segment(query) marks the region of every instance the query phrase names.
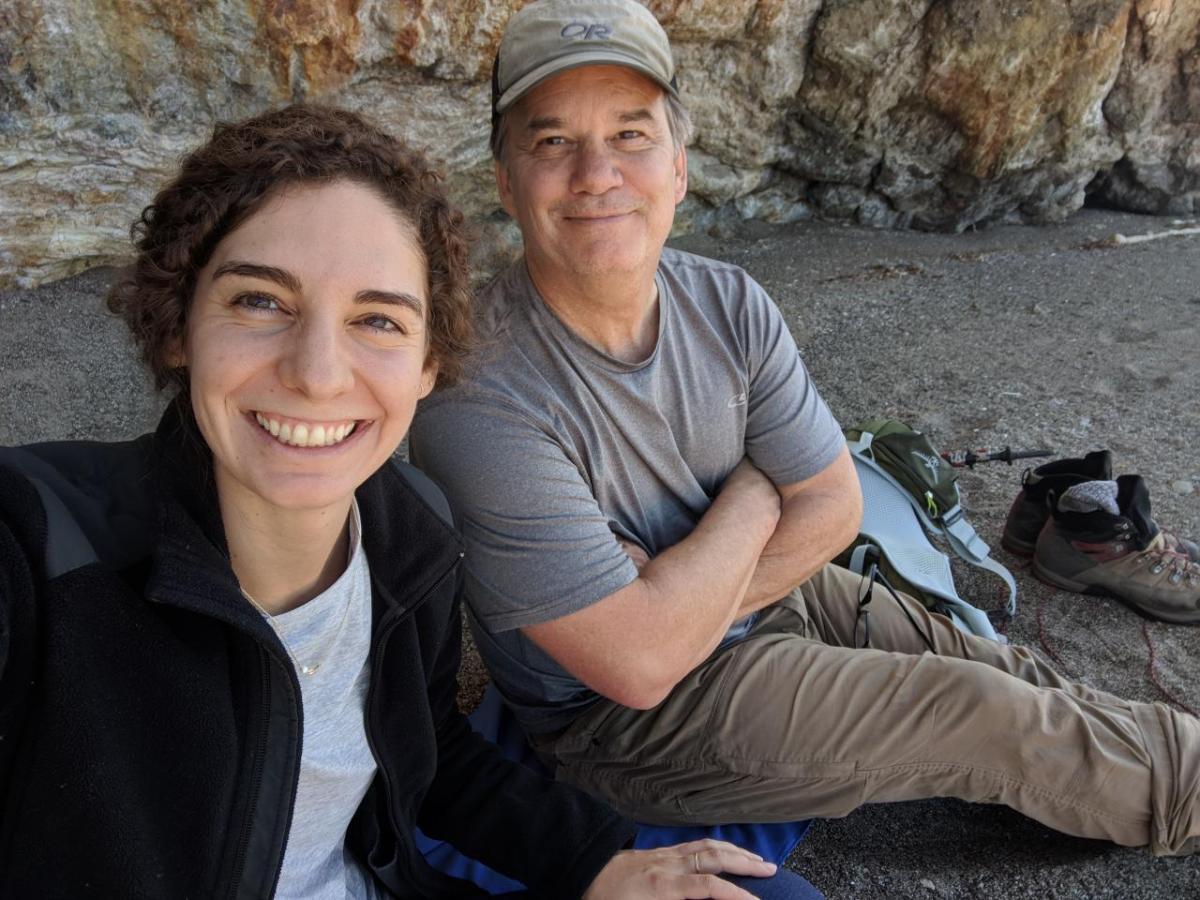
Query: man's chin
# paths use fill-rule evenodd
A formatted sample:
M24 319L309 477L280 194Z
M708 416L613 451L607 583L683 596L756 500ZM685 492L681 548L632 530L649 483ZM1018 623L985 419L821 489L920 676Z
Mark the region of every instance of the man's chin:
M626 242L594 241L580 247L565 260L567 267L575 274L592 278L604 276L623 277L657 265L658 254L647 254L644 246L632 247Z

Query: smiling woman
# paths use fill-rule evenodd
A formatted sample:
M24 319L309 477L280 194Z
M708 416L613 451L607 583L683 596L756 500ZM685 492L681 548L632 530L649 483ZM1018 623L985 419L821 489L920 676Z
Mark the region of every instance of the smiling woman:
M727 845L705 842L641 854L620 852L633 827L598 802L505 761L473 732L455 707L461 544L440 491L414 468L391 460L422 396L456 378L470 344L467 254L459 219L425 159L350 112L292 106L216 130L144 212L135 230L137 261L113 286L109 306L126 320L158 384L175 395L156 433L123 444L55 443L0 450L0 897L458 897L476 891L431 869L413 847L416 825L547 897L625 897L654 873L725 871L764 875L769 866Z
M349 509L354 490L386 462L407 432L418 400L432 389L439 363L430 354L426 325L427 269L410 225L371 188L348 180L326 184L298 184L280 190L220 242L198 276L184 336L175 360L189 373L189 396L198 428L213 455L215 480L234 568L244 589L271 612L284 612L326 590L344 569Z

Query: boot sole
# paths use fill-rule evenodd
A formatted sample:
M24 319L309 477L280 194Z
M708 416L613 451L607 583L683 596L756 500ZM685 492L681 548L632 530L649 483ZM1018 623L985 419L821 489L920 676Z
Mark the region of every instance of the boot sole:
M1010 553L1017 557L1028 558L1033 556L1035 551L1035 541L1026 542L1004 533L1001 538L1001 546Z
M1074 593L1115 599L1134 612L1148 620L1180 625L1200 625L1200 610L1192 618L1177 618L1147 611L1133 601L1115 592L1103 587L1070 580L1045 569L1035 557L1031 567L1034 574L1038 579L1051 586Z

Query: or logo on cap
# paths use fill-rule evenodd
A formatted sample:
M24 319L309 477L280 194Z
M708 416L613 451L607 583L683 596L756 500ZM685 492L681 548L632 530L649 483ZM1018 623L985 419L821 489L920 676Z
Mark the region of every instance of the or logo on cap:
M573 22L563 27L559 35L566 39L578 38L585 40L608 40L613 32L610 25L599 23Z

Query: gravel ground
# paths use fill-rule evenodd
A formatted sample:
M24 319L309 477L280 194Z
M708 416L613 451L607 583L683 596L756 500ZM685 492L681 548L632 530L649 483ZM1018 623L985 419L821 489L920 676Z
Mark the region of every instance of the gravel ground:
M1112 236L1166 231L1199 224L1087 210L1059 227L1003 227L955 236L872 231L855 227L809 223L776 227L750 223L680 240L677 245L744 265L778 301L826 398L843 423L886 413L928 432L940 448L1047 447L1066 457L1107 446L1121 470L1146 476L1158 522L1181 534L1200 537L1200 399L1200 236L1180 235L1139 243L1115 243ZM1200 860L1155 859L1147 853L1059 835L1002 808L938 800L864 808L843 820L821 822L788 861L833 899L840 898L1200 898ZM159 407L118 325L100 309L109 271L96 270L31 291L0 291L0 444L67 438L121 438L152 428ZM1018 578L1021 606L1009 635L1055 658L1071 676L1141 701L1167 698L1200 709L1200 678L1192 671L1200 649L1200 630L1145 622L1115 602L1054 591L1035 581L1022 561L996 551ZM992 464L961 475L967 513L985 540L996 547L1006 510L1019 487L1020 468ZM996 583L959 571L960 592L986 607L1000 604ZM485 680L475 657L465 664L463 702L470 706ZM1158 688L1147 674L1152 644Z

